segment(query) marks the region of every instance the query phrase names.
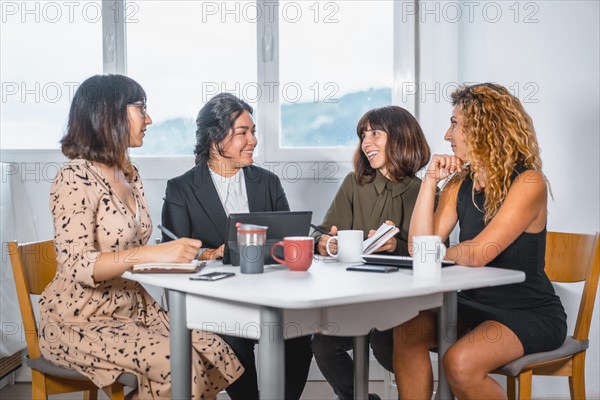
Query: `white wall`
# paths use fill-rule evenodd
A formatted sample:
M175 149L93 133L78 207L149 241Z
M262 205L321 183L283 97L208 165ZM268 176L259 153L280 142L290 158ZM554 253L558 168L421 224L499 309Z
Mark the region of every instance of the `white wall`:
M461 2L462 17L457 22L454 7L429 2L423 7L429 11L421 14L421 62L422 98L420 120L434 152L450 153L449 145L442 140L452 114L448 95L457 82L497 82L508 87L518 96L533 119L542 151L543 167L550 182L554 199L549 202L548 230L589 233L600 230L600 165L599 160L600 62L600 3L596 1L539 1L535 2L472 2L471 11ZM599 300L597 296L590 337L590 347L586 362L586 383L588 398L600 398L600 348ZM533 381L533 396L538 397L569 397L567 378L536 377ZM573 330L581 287L557 287L569 316L569 328Z
M576 232L592 232L598 229L600 220L599 193L599 112L600 108L599 49L599 5L598 1L545 1L520 3L519 23L514 22L513 2L489 2L500 5L503 15L496 23L487 22L481 15L483 6L475 7L473 23L465 16L457 23L444 22L444 8L440 9L441 19L438 24L428 14L422 27L421 66L422 87L428 91L439 85L439 91L423 93L420 120L434 152L450 152L449 146L442 139L447 128L451 111L448 91L458 82L497 82L510 88L513 93L518 95L533 119L542 151L545 172L551 184L554 199L549 205L548 229ZM523 23L528 14L539 22ZM446 22L454 17L449 8L446 12ZM487 20L493 20L493 8L489 7ZM525 8L524 4L535 4L537 8Z
M463 17L456 22L450 8L444 9L439 2L437 12L430 1L432 14L425 15L421 30L421 79L426 90L419 117L434 152L450 152L442 137L448 125L451 107L447 100L451 90L458 82L493 81L513 88L518 94L534 121L541 146L545 172L551 182L554 199L549 205L548 229L572 232L593 232L600 229L599 143L600 129L599 112L600 108L599 3L595 1L523 2L499 2L503 15L496 23L492 8L488 8L487 20L482 15L483 3L474 9L473 22L468 19L466 7L462 7ZM52 232L48 202L50 182L55 165L64 159L58 152L23 152L2 150L2 162L18 162L41 239L51 238ZM314 210L313 222L320 222L349 165L341 165L336 181L326 181L305 175L300 181L294 177L282 178L292 208ZM166 179L179 174L193 166L190 157L166 162L149 159L134 160L140 167L154 223L158 223ZM586 364L586 383L588 398L600 398L600 339L599 310L597 297ZM567 379L535 377L534 382L534 396L538 398L568 398ZM559 292L571 317L569 321L571 328L578 303L578 291L566 291L560 287ZM539 21L531 23L523 23L527 15ZM516 23L514 10L517 3L520 12Z

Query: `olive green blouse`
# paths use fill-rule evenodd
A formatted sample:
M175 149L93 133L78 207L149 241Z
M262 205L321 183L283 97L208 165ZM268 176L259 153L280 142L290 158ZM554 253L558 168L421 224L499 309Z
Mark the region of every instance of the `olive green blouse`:
M393 221L400 231L396 236L397 246L394 255L408 255L408 234L411 217L420 187L421 180L415 177L403 179L399 182L392 182L385 177L378 170L376 176L372 182L362 185L357 182L354 172L349 173L344 180L325 216L324 220L319 227L328 231L334 225L340 230L363 230L365 239L370 229L376 229L387 220ZM322 235L319 231L314 231L313 236L317 244Z

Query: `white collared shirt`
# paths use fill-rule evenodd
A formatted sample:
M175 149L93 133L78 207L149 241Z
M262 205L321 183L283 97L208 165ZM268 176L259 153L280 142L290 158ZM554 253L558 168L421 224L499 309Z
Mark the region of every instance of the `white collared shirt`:
M234 175L228 178L221 176L209 168L210 174L224 209L227 215L234 213L249 213L248 198L246 189L244 173L242 168Z

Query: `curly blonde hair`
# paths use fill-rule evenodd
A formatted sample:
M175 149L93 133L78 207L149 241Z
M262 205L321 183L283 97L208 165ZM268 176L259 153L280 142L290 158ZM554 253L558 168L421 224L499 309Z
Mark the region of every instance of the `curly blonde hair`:
M484 173L486 181L484 211L485 215L484 220L486 224L496 215L506 196L511 184L511 177L517 167L532 170L541 171L542 165L540 150L531 118L524 109L520 101L501 85L490 83L485 83L468 86L461 86L452 95L452 104L459 107L464 116L463 129L465 133L469 163L468 167L452 179L450 183L461 183L468 174L475 182L479 174Z

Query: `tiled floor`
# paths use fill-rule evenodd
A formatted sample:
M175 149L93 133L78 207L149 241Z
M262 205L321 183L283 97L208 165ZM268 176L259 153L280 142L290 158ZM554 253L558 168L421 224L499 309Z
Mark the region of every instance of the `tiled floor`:
M309 381L302 396L302 400L333 400L333 392L330 387L326 382L318 381ZM13 385L9 385L0 390L0 399L5 400L31 400L31 384L27 383L17 383ZM383 381L372 381L370 384L370 391L380 394L383 398ZM82 393L73 393L69 394L50 396L50 399L82 399ZM230 399L225 394L218 396L218 400L223 400ZM99 393L99 399L108 399L103 393Z

